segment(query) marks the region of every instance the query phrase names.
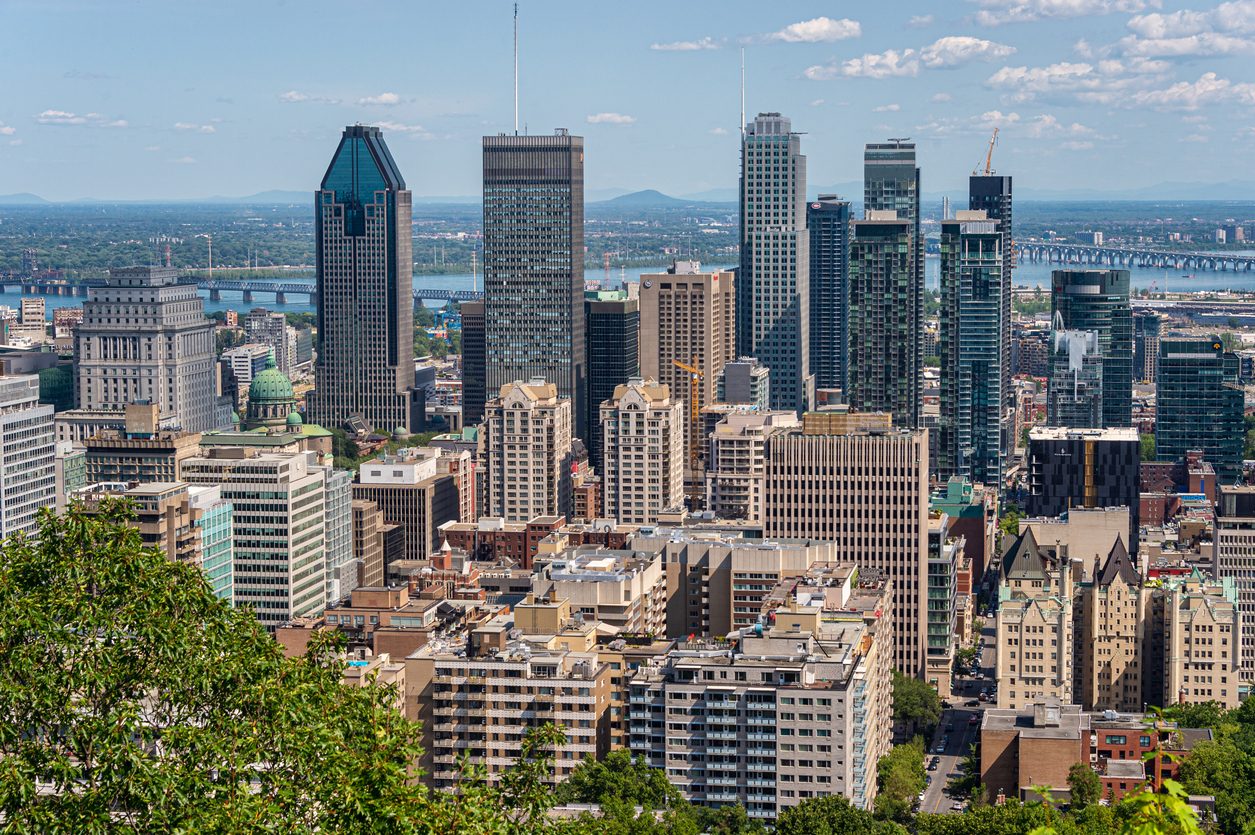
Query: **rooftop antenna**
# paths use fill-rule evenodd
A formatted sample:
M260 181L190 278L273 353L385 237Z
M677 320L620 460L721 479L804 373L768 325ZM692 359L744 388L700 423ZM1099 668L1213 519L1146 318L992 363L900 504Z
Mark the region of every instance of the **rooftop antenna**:
M745 114L745 49L743 45L740 50L741 67L740 80L740 130L742 138L744 140L746 119Z
M514 61L514 133L517 137L519 130L519 110L518 87L518 4L514 3L513 7L514 19L514 33L513 37Z

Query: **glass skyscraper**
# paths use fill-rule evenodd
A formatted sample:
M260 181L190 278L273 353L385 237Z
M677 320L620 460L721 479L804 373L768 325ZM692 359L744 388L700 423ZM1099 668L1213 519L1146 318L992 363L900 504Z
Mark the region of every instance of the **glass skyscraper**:
M1015 250L1013 236L1013 201L1011 176L973 174L969 179L969 210L985 211L987 219L998 221L1002 242L1001 318L999 340L1000 371L1002 380L1002 436L1000 444L1004 463L1013 452L1017 441L1014 435L1014 414L1016 406L1014 395L1011 340L1013 272L1015 264Z
M600 408L602 402L613 399L615 388L640 374L639 327L640 323L639 300L626 298L626 291L591 291L586 295L585 306L587 327L589 392L587 445L591 461L601 463L602 446Z
M1165 338L1159 341L1158 376L1156 388L1156 458L1165 461L1182 460L1188 450L1201 450L1205 460L1211 463L1220 482L1233 483L1241 476L1244 439L1244 393L1239 381L1239 360L1235 353L1226 351L1219 337L1212 336L1205 339Z
M496 399L503 385L540 378L557 385L558 396L572 400L576 436L587 439L587 385L584 307L584 140L560 128L551 136L496 135L483 138L483 202L486 399Z
M815 377L815 388L845 388L848 317L848 255L850 204L832 195L820 195L807 207L807 228L809 233L810 256L809 315L810 368Z
M229 604L234 606L234 556L233 533L234 511L231 502L223 499L221 485L188 485L188 498L190 506L196 512L194 525L200 529L201 566L215 595Z
M1132 388L1133 354L1132 314L1129 300L1130 274L1128 270L1112 269L1092 269L1088 270L1056 270L1052 272L1052 320L1055 330L1088 331L1096 334L1096 348L1102 363L1101 392L1101 427L1126 427L1132 425ZM1051 412L1047 417L1051 426L1069 426L1060 414ZM1052 372L1051 386L1057 385Z
M462 334L462 368L462 416L464 425L469 426L482 421L487 398L485 386L485 326L483 301L463 302L460 307Z
M347 126L317 193L315 221L318 331L321 339L315 371L316 388L308 400L312 421L330 427L340 427L353 420L383 432L418 425L422 415L412 415L411 406L414 381L411 209L411 195L377 127Z

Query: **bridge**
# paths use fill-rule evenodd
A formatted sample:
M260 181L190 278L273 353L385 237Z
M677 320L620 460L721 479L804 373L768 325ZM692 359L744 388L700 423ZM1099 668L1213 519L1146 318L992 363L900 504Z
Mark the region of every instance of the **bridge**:
M1016 241L1016 250L1019 258L1025 261L1117 267L1140 267L1200 271L1238 271L1249 272L1255 269L1255 256L1201 251L1180 251L1118 246L1102 246L1042 241Z
M244 303L253 303L257 294L273 295L277 304L285 304L289 295L303 295L313 300L315 286L313 282L303 281L281 282L199 278L197 282L199 289L207 291L211 301L221 301L223 291L241 293ZM79 281L51 280L0 276L0 286L6 290L10 287L18 288L23 294L35 294L69 296L87 296L90 288L105 287L105 279L88 279ZM482 299L483 291L425 288L414 288L413 293L415 305L427 301L464 302Z

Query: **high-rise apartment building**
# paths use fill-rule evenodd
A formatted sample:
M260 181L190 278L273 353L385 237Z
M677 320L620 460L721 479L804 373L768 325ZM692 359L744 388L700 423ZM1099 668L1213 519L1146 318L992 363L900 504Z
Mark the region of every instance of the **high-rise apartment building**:
M1099 347L1098 333L1094 331L1064 329L1061 314L1055 313L1054 326L1050 334L1049 377L1047 399L1050 425L1077 428L1100 428L1103 422L1103 384L1104 358Z
M1002 281L1000 290L1001 314L998 355L1001 359L1002 399L1002 411L1014 413L1015 408L1013 379L1011 330L1012 324L1012 275L1015 261L1012 176L974 173L969 179L969 210L984 211L987 219L998 221L998 230L1002 236ZM1001 447L1004 462L1013 451L1017 441L1012 418L1004 421L1005 434Z
M128 404L145 401L158 405L163 423L190 432L202 432L216 427L215 356L214 324L204 315L204 304L193 281L181 281L176 270L164 267L134 267L111 270L105 286L90 289L83 320L75 331L76 386L79 411L104 411L121 413Z
M601 469L603 489L602 500L605 515L623 524L654 524L662 512L682 507L684 495L684 405L672 395L668 386L652 380L637 378L615 388L612 397L601 405L600 415L603 451Z
M1146 637L1148 590L1143 589L1142 579L1121 537L1115 544L1103 562L1097 555L1091 565L1084 567L1084 579L1076 585L1075 624L1075 700L1088 710L1140 711L1146 703L1143 693L1143 659Z
M1133 314L1134 352L1133 364L1135 381L1153 385L1157 380L1163 317L1154 311L1141 310Z
M57 506L56 451L53 426L54 406L39 403L39 378L35 375L0 376L0 540L16 533L35 534L37 524L36 515L40 508Z
M271 632L292 618L317 615L326 605L325 556L324 477L311 463L312 453L259 453L255 449L222 447L209 450L209 454L184 461L184 480L194 484L220 485L222 498L233 505L234 579L234 604L253 608L258 619Z
M1232 641L1238 650L1236 662L1242 682L1249 687L1255 684L1255 486L1221 486L1215 514L1212 574L1219 580L1234 583L1240 621Z
M587 420L588 431L585 439L590 461L599 466L602 459L601 404L613 397L616 388L641 374L639 337L640 321L639 299L627 297L626 291L591 291L586 294L585 305L587 336L587 361L589 394L587 406L590 413Z
M753 358L739 358L726 363L717 378L716 395L716 402L729 405L746 406L762 411L770 409L770 374L765 365Z
M246 315L242 323L248 343L266 345L274 355L278 369L286 376L293 377L296 369L296 329L288 325L284 313L271 311L265 308L255 308Z
M1162 639L1162 651L1151 656L1150 661L1162 665L1154 681L1162 684L1162 690L1144 692L1144 703L1164 705L1217 703L1226 710L1238 707L1242 690L1251 683L1250 667L1243 668L1240 656L1244 654L1249 658L1249 634L1242 632L1249 610L1240 607L1238 581L1228 576L1214 581L1197 571L1187 577L1166 578L1160 587L1152 591L1151 617L1145 633ZM1244 643L1239 647L1238 635Z
M501 135L483 138L483 208L486 374L486 391L492 395L516 381L543 377L556 387L557 395L572 401L574 435L586 440L588 383L586 361L583 272L584 248L584 139L559 128L553 136Z
M793 412L733 412L718 422L709 437L709 454L706 472L706 509L722 519L737 519L752 523L762 522L766 474L765 441L773 432L798 426L800 422Z
M1004 466L1003 442L1012 430L1007 424L1013 412L1006 408L1004 374L1008 369L1004 346L1003 308L1005 259L1002 248L1006 241L997 221L987 219L983 210L958 211L958 219L941 223L941 275L940 353L941 367L940 420L937 450L940 477L962 476L976 483L1001 486Z
M557 605L559 600L565 602L585 620L603 623L620 633L665 635L667 607L667 576L659 552L609 550L596 546L585 546L558 555L533 574L533 606Z
M1136 554L1139 546L1140 468L1140 440L1136 430L1129 428L1099 429L1072 429L1064 427L1041 427L1030 430L1028 457L1028 494L1025 508L1030 516L1057 517L1074 508L1129 508L1130 520L1127 542L1130 553Z
M955 647L961 640L957 633L959 592L958 585L959 566L963 558L964 544L963 538L952 533L949 517L938 513L930 513L928 531L927 602L927 643L925 663L925 680L943 696L952 692Z
M915 238L911 220L890 210L872 210L867 219L852 223L847 350L848 364L846 398L851 407L863 412L885 412L892 415L895 426L918 427L922 408L922 388L920 358L922 320L918 315L922 309L912 302L916 280Z
M352 419L383 432L420 425L411 407L415 378L413 336L411 194L377 127L347 126L316 195L315 242L319 349L315 372L315 391L308 396L311 421L327 427L341 427Z
M461 366L462 382L462 419L465 426L477 424L482 420L486 400L485 333L484 301L463 302L460 307L462 330L462 362Z
M854 428L837 435L825 412L805 414L802 430L774 433L766 441L766 484L763 525L765 537L797 537L835 542L837 560L852 561L887 574L894 588L895 665L902 673L918 677L924 670L927 631L928 439L926 430L891 430L888 416L859 416L868 419L880 417L880 424L873 429Z
M350 593L357 587L377 588L383 586L385 574L382 527L386 524L382 513L375 502L362 499L354 499L351 506L352 518L353 551L357 577L356 582L341 580L341 590L347 588Z
M1214 466L1218 482L1233 483L1242 477L1245 395L1240 380L1240 363L1236 354L1225 350L1222 340L1214 335L1207 338L1176 339L1168 338L1159 341L1159 351L1156 389L1155 450L1157 459L1167 461L1183 460L1188 450L1201 450L1205 460Z
M1046 699L1055 699L1063 703L1071 703L1074 684L1074 601L1073 578L1066 546L1040 546L1030 527L1016 541L1004 557L998 590L999 600L996 617L996 652L997 708L1022 710Z
M850 204L834 195L820 194L817 200L808 204L806 221L810 247L809 318L810 366L817 389L846 388L846 349L848 321L848 282L850 214Z
M725 364L735 357L737 301L739 292L734 283L734 273L727 271L702 272L698 261L677 261L666 274L643 274L640 287L640 373L668 386L672 396L683 403L685 419L686 474L690 480L698 476L689 470L692 450L701 446L700 427L692 417L716 400L718 377ZM677 362L700 370L695 389L698 404L693 403L693 373L679 366Z
M571 466L573 462L573 405L571 399L559 396L557 384L535 377L526 383L518 381L500 387L498 397L487 404L484 425L484 444L486 491L486 516L497 517L513 522L528 522L540 516L571 516Z
M1087 331L1097 334L1096 349L1102 359L1101 408L1102 421L1098 427L1126 427L1132 425L1133 329L1129 299L1130 275L1129 270L1109 269L1057 270L1052 272L1052 319L1056 330ZM1051 425L1064 426L1060 415L1053 413L1048 415Z
M755 356L769 368L771 408L802 413L813 399L814 379L810 370L809 323L810 245L806 222L806 158L800 150L800 135L792 131L790 119L774 113L760 113L743 131L740 195L741 262L737 277L736 356Z

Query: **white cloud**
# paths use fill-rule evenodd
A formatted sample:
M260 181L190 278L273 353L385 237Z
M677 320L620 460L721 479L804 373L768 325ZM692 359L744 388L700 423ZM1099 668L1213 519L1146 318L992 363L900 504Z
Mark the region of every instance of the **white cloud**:
M1125 55L1149 57L1177 57L1203 55L1223 55L1255 52L1255 39L1213 32L1204 32L1181 37L1161 38L1138 38L1134 36L1127 36L1119 41L1119 45Z
M8 144L11 146L19 146L24 144L24 139L19 138L9 140Z
M304 93L296 90L289 90L278 95L281 102L289 103L307 103L340 104L340 99L329 97Z
M1094 142L1087 140L1070 140L1060 143L1059 147L1068 150L1079 151L1092 149L1094 146Z
M177 164L194 164L197 162L196 159L190 156L184 156L171 161Z
M49 109L42 112L35 117L38 124L122 128L128 127L128 122L124 119L110 119L99 113L92 112L84 114L79 114L61 110Z
M708 36L696 40L661 43L652 43L649 49L657 51L697 51L718 49L721 44Z
M10 136L16 134L16 128L9 126L2 122L0 122L0 135Z
M917 15L910 18L907 22L907 27L918 28L922 28L934 23L934 16L930 14L927 15Z
M409 135L421 139L434 139L435 135L430 132L423 126L415 124L409 124L390 121L380 121L375 123L381 130Z
M1135 16L1127 24L1132 34L1120 40L1118 45L1126 55L1174 57L1255 52L1255 38L1244 36L1255 36L1255 0L1232 0L1205 11L1181 10L1170 13L1153 13Z
M907 49L900 51L890 49L882 53L868 54L840 63L813 66L804 71L804 75L811 80L829 80L840 76L878 78L885 78L899 76L914 76L918 74L919 62L915 50Z
M1149 8L1158 8L1161 4L1160 0L974 0L982 7L975 16L976 22L983 25L996 26L1009 23L1028 22L1045 19L1056 19L1109 14L1117 12L1130 13L1142 12Z
M147 152L159 152L161 149L161 147L157 145L149 145L151 146L146 146L144 150Z
M1193 133L1182 137L1182 142L1199 143L1205 143L1209 141L1209 137L1200 133Z
M366 106L375 105L390 106L399 104L401 100L398 94L391 92L385 92L378 95L363 97L358 100L358 104Z
M792 43L805 43L832 42L861 36L861 24L857 21L846 18L836 20L822 16L810 20L793 23L779 31L765 36L769 40Z
M709 130L709 134L717 136L724 136L728 134L728 130L723 127L716 127Z
M636 122L635 117L628 115L612 112L603 112L592 114L586 117L587 123L592 124L630 125Z
M185 122L178 122L173 125L174 130L194 132L205 134L212 134L216 132L216 128L211 124L200 124Z
M817 107L821 106L825 103L825 99L821 98L818 98L813 100L809 103L811 107Z
M1093 57L1094 51L1089 42L1084 38L1080 38L1073 44L1073 50L1079 57L1088 59Z
M1196 110L1203 106L1232 102L1255 106L1255 83L1234 83L1227 79L1219 77L1215 72L1206 72L1195 82L1179 82L1166 88L1140 91L1120 102L1126 106L1141 107L1153 107L1164 110Z
M1042 114L1031 119L1026 125L1026 134L1031 138L1045 138L1061 136L1091 136L1095 133L1093 129L1077 122L1065 124L1052 114Z
M1089 63L1060 62L1042 67L1009 66L1001 68L985 81L988 86L1005 91L1006 100L1021 102L1041 97L1052 98L1069 98L1090 103L1115 104L1118 99L1146 86L1153 81L1147 67L1132 67L1118 61L1103 61L1096 66Z
M967 36L947 36L939 39L920 50L920 59L925 66L931 68L952 67L976 60L993 60L1007 57L1017 52L1014 47L988 40Z
M952 95L944 92L940 92L933 95L930 100L936 103L952 102Z
M901 106L896 103L890 103L873 108L873 112L898 112L901 110Z

